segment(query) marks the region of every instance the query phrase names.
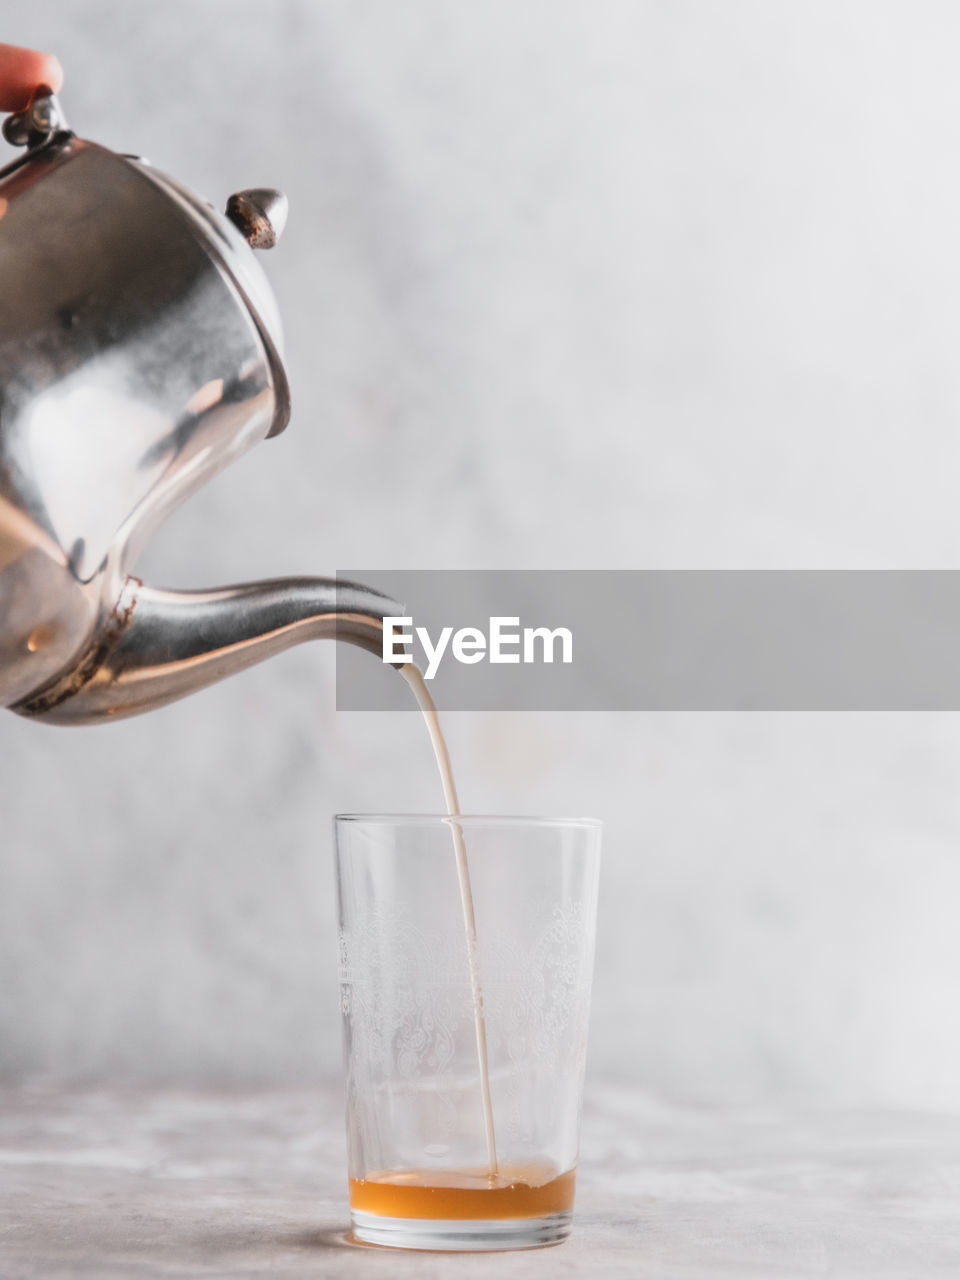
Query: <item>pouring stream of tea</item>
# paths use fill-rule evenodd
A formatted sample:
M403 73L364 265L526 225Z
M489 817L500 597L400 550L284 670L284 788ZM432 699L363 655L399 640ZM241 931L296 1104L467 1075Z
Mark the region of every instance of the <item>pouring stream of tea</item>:
M436 706L419 669L412 662L400 667L400 673L411 689L424 717L439 770L453 842L467 950L485 1137L489 1177L495 1178L498 1170L492 1103L489 1077L486 1029L477 953L477 934L474 907L463 828L455 819L461 813L447 747L440 724Z

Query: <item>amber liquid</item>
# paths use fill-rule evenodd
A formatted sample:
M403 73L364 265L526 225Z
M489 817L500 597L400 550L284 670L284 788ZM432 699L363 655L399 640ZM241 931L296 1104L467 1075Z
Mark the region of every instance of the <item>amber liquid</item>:
M376 1172L366 1179L351 1179L350 1184L350 1202L353 1209L384 1217L437 1220L481 1220L537 1218L573 1209L576 1171L571 1169L555 1177L553 1168L534 1165L502 1167L500 1174L492 1175L484 1171L432 1171Z

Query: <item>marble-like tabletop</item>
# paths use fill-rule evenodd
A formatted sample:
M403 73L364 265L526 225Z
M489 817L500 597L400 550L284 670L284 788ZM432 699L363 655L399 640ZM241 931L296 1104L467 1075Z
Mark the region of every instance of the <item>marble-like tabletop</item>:
M388 1277L392 1280L488 1277L723 1278L919 1280L960 1276L960 1115L842 1112L701 1111L662 1105L630 1089L591 1083L586 1104L574 1234L557 1248L498 1254L429 1254L361 1247L348 1242L341 1092L338 1084L310 1089L204 1090L134 1086L67 1088L37 1081L0 1087L0 1276L5 1280L166 1277Z

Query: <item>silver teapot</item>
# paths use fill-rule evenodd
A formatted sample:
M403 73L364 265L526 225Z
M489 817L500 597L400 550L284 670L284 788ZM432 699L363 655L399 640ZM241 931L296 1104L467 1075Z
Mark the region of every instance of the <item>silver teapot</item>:
M379 652L382 616L402 611L393 601L360 585L302 577L185 593L149 588L128 572L148 537L173 508L244 450L286 427L291 408L275 300L253 251L273 246L286 220L286 198L274 190L249 190L229 197L225 215L138 157L118 154L72 134L56 97L42 88L27 108L4 121L4 137L27 150L0 172L0 706L51 723L91 723L157 708L308 638L337 637Z

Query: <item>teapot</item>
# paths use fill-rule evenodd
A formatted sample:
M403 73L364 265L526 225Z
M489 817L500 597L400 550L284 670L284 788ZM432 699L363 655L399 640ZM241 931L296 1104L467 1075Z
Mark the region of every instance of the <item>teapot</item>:
M129 572L147 539L171 510L251 445L284 431L291 412L277 304L255 254L274 245L286 222L287 200L277 191L259 188L230 195L224 214L141 158L117 153L73 134L57 98L45 87L3 125L5 138L26 150L0 171L0 707L56 725L96 723L158 708L308 638L334 637L380 653L382 617L403 612L393 600L361 585L317 578L278 579L202 591L162 590L147 586Z

